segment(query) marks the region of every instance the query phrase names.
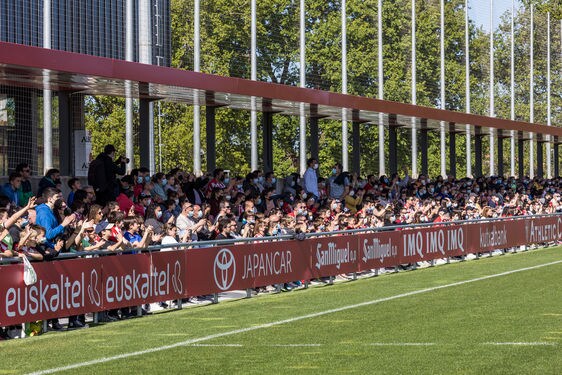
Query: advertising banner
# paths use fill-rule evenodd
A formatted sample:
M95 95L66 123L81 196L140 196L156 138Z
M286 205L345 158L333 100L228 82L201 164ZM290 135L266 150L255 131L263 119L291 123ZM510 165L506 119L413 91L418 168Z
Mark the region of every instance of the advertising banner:
M364 271L372 269L395 266L401 262L399 260L402 253L402 231L386 231L374 233L362 234L357 236L359 245L358 266L358 271Z
M314 278L356 272L357 270L357 259L359 252L359 245L357 236L353 235L339 235L326 237L312 238L308 240L312 263L310 267Z
M27 286L23 283L23 264L15 264L2 266L2 282L0 282L0 296L2 303L2 309L0 315L0 326L73 315L102 310L102 300L101 265L97 259L76 259L70 260L50 262L32 263L37 275L37 283Z
M238 290L368 270L442 258L509 248L527 244L555 242L562 239L561 217L549 217L522 219L509 218L499 221L462 224L437 224L431 227L384 230L379 232L318 237L304 240L274 241L183 250L178 250L32 263L37 275L37 281L32 285L25 285L23 278L24 267L22 263L1 266L0 297L3 305L0 311L0 326L73 315L202 295Z
M190 296L202 295L231 290L238 290L269 285L282 282L301 280L309 278L311 274L308 266L310 262L310 255L307 241L278 241L243 245L239 245L198 249L191 249L187 251L187 289Z

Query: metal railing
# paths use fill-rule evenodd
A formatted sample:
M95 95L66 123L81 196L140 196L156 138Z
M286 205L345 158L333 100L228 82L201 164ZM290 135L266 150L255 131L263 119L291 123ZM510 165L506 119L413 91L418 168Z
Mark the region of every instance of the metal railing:
M292 240L302 240L311 238L326 237L342 235L373 233L385 231L399 230L429 227L484 223L491 222L498 222L508 220L513 220L536 219L546 217L562 216L562 212L559 213L505 217L465 220L434 223L423 223L394 225L381 227L373 227L348 230L342 230L326 232L300 233L273 236L200 241L162 245L153 245L142 249L134 248L116 251L105 250L101 250L74 252L61 252L53 261L78 258L92 256L103 256L119 254L128 254L157 251L168 249L188 250L194 248L202 248L238 244L272 242ZM0 265L19 263L23 261L17 257L2 257L0 260Z

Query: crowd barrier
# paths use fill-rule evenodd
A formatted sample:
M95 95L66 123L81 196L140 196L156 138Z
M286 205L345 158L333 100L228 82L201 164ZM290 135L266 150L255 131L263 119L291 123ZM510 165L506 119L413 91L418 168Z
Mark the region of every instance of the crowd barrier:
M123 254L33 263L37 276L37 282L29 287L23 283L23 264L0 265L0 296L2 303L0 314L0 326L94 312L117 308L218 293L231 290L239 290L300 280L306 280L399 265L540 243L546 243L560 240L562 236L562 215L541 216L513 218L481 222L443 223L420 227L404 226L306 236L302 239L272 240L240 244L217 244L207 247L174 250L164 249L137 254Z

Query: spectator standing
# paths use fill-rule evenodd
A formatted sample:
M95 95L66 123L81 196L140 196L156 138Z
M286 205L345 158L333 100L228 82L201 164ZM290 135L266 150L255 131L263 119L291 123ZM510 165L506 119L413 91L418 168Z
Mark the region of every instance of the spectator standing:
M104 206L107 202L115 200L117 193L118 184L117 186L116 176L125 174L126 165L129 161L126 157L121 157L114 162L116 148L112 145L106 145L103 152L99 154L97 158L93 161L90 164L88 172L88 183L93 187L96 194L96 203Z
M319 195L317 169L318 171L318 161L314 158L310 158L307 162L308 167L303 176L304 182L304 191L308 194L313 196L315 200L318 200Z
M47 188L53 188L60 189L61 182L60 179L60 170L52 168L48 170L43 178L39 182L39 187L38 191L37 196L43 196L43 191Z
M18 191L20 189L22 180L21 176L19 172L14 172L9 175L9 181L2 186L2 193L8 198L9 198L11 203L16 206L20 206Z

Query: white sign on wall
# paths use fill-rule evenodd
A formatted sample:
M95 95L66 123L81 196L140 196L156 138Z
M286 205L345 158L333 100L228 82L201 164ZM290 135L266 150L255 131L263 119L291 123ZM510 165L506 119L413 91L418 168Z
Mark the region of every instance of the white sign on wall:
M74 176L79 177L86 177L88 173L88 167L91 160L93 159L92 154L92 149L91 136L87 130L75 130L74 133Z

